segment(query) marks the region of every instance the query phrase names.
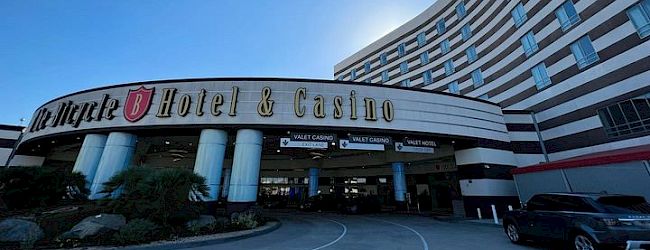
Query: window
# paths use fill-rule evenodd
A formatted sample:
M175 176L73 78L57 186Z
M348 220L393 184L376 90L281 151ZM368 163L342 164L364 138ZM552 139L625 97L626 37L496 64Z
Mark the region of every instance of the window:
M471 77L473 82L473 85L476 87L478 87L484 84L484 82L482 74L481 69L477 69L471 73Z
M522 43L522 47L524 51L526 56L529 57L533 54L538 50L538 46L533 33L529 32L520 39L521 43Z
M527 17L526 12L522 3L520 3L515 6L511 13L513 18L514 23L517 28L521 26L527 19Z
M401 81L401 86L404 87L410 87L410 79L405 79Z
M540 90L544 88L549 85L551 81L548 75L546 67L544 63L540 63L531 69L532 74L538 90Z
M572 26L580 21L580 18L573 4L572 0L568 0L562 4L556 11L555 13L558 20L561 26L563 31L565 31Z
M398 48L398 56L401 57L405 55L405 43L401 43L400 45L399 43L397 50Z
M405 60L404 62L400 63L400 72L401 74L405 74L408 73L408 64Z
M446 76L448 76L454 73L455 72L455 68L453 64L453 60L451 59L448 60L444 62L444 67Z
M466 9L464 4L465 3L461 1L456 7L456 11L458 18L458 19L462 19L466 14Z
M617 103L600 109L598 110L598 114L603 124L607 136L613 137L650 131L650 93L644 95Z
M480 99L484 100L488 100L489 98L488 94L486 94L488 93L484 94L478 97Z
M371 68L371 63L369 62L365 62L364 67L364 73L367 74L370 72Z
M571 45L571 50L576 60L578 67L581 69L599 60L599 57L592 44L589 36L584 36L572 44Z
M448 84L448 89L450 93L454 94L458 94L460 93L459 86L457 81L455 81Z
M466 52L468 63L471 63L477 60L478 56L477 55L476 50L474 45L472 45L466 49Z
M463 41L466 41L470 39L472 35L472 32L470 27L469 24L465 24L462 28L461 30Z
M350 73L350 80L355 80L356 78L356 69L352 69Z
M389 77L388 70L384 70L381 75L382 81L382 82L386 82L389 81Z
M364 82L367 83L371 83L371 78L369 77L365 79Z
M424 32L418 34L417 39L418 47L421 47L425 45L426 43L426 36Z
M344 79L343 75L340 75L337 79L337 80L342 81Z
M441 20L440 20L436 23L436 27L438 34L442 34L446 31L445 20L443 19Z
M542 210L552 210L551 207L553 207L551 203L553 202L548 200L548 195L534 195L527 203L527 210L531 211Z
M448 39L443 40L440 44L441 50L441 52L443 55L449 52L450 50L450 44Z
M423 81L424 85L428 85L432 83L433 82L431 70L427 70L423 72Z
M381 66L383 66L387 64L387 54L386 52L382 52L384 53L380 54L380 62Z
M424 52L420 54L420 59L421 65L424 65L429 63L429 55L427 51L424 51Z
M636 28L638 33L641 38L644 38L650 35L650 0L642 0L642 1L632 7L632 8L628 9L627 14L629 18L632 22Z

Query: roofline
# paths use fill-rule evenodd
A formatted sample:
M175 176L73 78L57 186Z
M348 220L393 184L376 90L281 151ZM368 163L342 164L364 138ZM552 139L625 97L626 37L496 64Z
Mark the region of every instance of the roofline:
M37 110L53 102L75 95L89 92L121 87L149 84L155 84L174 83L185 82L189 83L193 82L212 81L282 81L305 82L310 82L330 84L340 84L376 87L398 89L420 92L438 94L471 100L500 107L498 104L481 99L439 91L416 88L411 88L392 85L385 85L369 84L360 82L344 81L320 79L296 78L285 78L263 77L226 77L220 78L216 77L214 78L195 78L173 79L151 80L110 85L83 90L64 95L51 100L43 104L36 109Z
M511 172L513 175L554 170L587 167L617 163L635 161L641 161L650 159L650 145L644 145L640 146L614 150L585 155L558 161L534 165L526 167L512 169Z

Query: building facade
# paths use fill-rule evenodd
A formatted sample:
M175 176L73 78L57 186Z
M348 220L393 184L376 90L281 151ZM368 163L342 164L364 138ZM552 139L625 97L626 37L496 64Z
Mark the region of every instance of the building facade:
M54 99L37 109L21 137L14 153L41 160L44 166L67 168L85 174L92 193L90 198L99 198L102 184L119 171L132 167L176 167L190 169L205 177L210 190L209 202L225 198L233 207L247 207L265 197L280 196L290 201L320 194L346 197L375 196L387 205L416 207L474 217L480 209L486 214L494 204L499 213L520 202L512 171L543 163L547 164L577 156L650 144L650 59L649 26L650 0L538 1L438 0L420 15L335 66L335 80L243 78L184 79L129 83L81 91Z
M175 167L191 169L206 178L211 194L208 201L216 201L225 195L232 206L247 206L258 201L258 196L313 196L318 194L351 197L377 196L385 205L418 207L464 214L467 209L495 204L503 211L508 205L518 206L518 202L512 178L485 178L491 175L508 175L508 171L516 165L515 155L508 148L511 142L506 117L497 105L483 100L427 90L336 81L295 79L217 79L170 80L124 84L87 90L57 98L38 108L23 135L17 152L44 158L44 166L65 168L85 174L91 191L91 198L100 198L103 183L119 172L130 167Z
M421 14L390 33L337 64L334 68L335 79L374 85L395 85L409 88L433 90L487 100L499 105L505 115L511 142L510 148L518 160L510 166L522 167L611 150L650 144L650 41L650 0L558 0L546 1L524 0L503 1L487 0L438 0Z

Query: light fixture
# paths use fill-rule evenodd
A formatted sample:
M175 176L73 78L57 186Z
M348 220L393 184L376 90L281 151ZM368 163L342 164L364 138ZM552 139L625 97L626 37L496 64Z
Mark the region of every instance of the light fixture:
M51 143L53 144L57 141L54 140L52 140Z
M331 145L334 146L337 144L335 142L331 142Z
M170 143L170 141L167 141L167 140L163 142L167 145L171 144Z
M277 149L276 152L279 153L282 151L279 149Z

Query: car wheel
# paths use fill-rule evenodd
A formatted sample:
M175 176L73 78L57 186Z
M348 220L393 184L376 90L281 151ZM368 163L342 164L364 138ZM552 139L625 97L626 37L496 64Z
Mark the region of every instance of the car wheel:
M588 236L581 234L577 234L573 239L573 241L574 249L579 250L594 250L598 249L595 242Z
M516 243L520 243L522 242L522 238L519 231L518 227L514 224L512 223L508 223L505 228L505 233L506 231L507 236L511 242Z

